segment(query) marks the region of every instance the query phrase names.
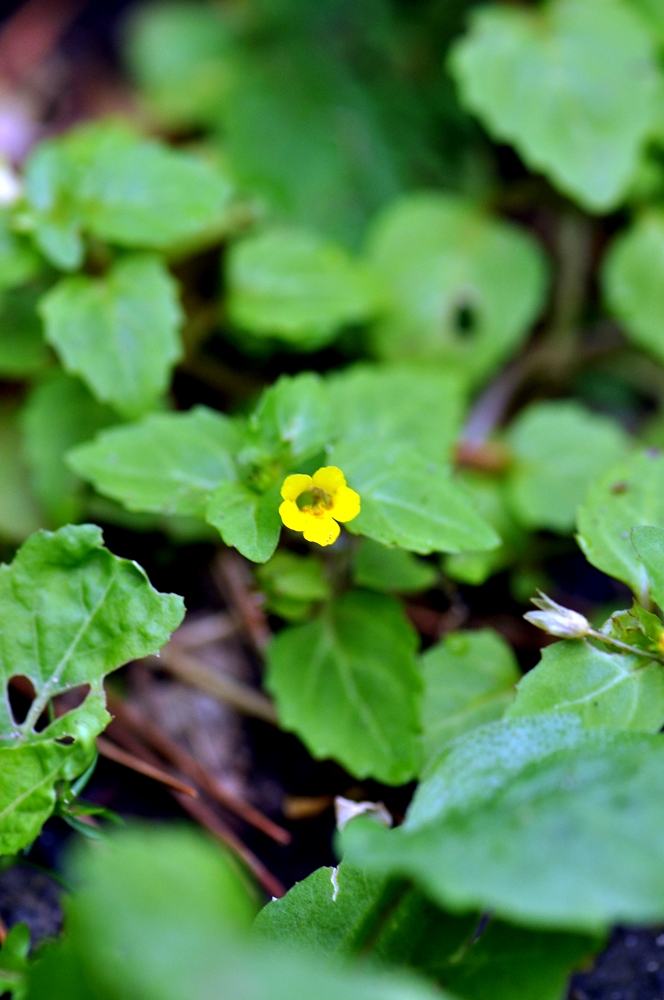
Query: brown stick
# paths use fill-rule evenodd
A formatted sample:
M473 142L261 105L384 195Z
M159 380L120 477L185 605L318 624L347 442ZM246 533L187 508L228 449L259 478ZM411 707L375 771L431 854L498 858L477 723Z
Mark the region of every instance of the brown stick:
M173 634L170 641L181 647L189 649L211 644L228 638L237 632L237 625L229 614L225 612L217 612L185 621Z
M201 800L193 800L176 791L170 792L181 806L186 811L223 843L233 850L244 862L267 892L273 896L280 898L284 895L286 890L282 884L246 846L237 836L216 814L212 809Z
M157 726L151 722L135 707L117 696L107 691L107 700L109 709L117 720L136 733L176 767L199 785L201 789L225 807L279 843L288 845L292 838L289 832L271 820L252 805L229 791L203 767L195 757L173 740Z
M166 670L181 680L230 705L243 714L261 719L274 725L278 723L277 713L271 700L258 691L229 677L225 677L212 670L199 660L173 644L168 643L162 650L159 657L146 657L143 662L153 669Z
M229 550L222 550L214 560L213 569L213 576L223 596L238 614L247 636L256 652L261 655L272 636L265 615L250 589L251 584L247 564L236 552Z
M193 798L198 798L197 790L158 768L143 761L134 755L122 749L109 740L101 736L96 739L97 748L100 755L145 776L178 790Z
M244 862L267 891L275 896L283 895L285 891L281 884L239 838L216 814L211 808L200 799L193 799L181 792L169 788L170 793L187 813L216 836ZM116 719L109 726L107 732L111 730L115 739L124 745L139 758L155 767L159 767L159 760L153 751L144 746L131 732Z

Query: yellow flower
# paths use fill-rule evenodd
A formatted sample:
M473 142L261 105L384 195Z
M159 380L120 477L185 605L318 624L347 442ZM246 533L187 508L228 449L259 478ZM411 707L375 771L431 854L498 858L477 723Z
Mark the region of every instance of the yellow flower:
M323 546L330 545L338 538L340 531L338 522L349 522L360 513L360 496L347 486L343 472L335 466L320 468L313 476L296 474L286 477L281 489L282 503L278 509L284 525L293 530L303 532L305 539Z

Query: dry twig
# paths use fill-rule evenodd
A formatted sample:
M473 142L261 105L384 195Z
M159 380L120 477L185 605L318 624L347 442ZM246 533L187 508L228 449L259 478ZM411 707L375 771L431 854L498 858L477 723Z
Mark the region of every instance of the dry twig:
M231 550L222 550L215 559L213 567L213 576L223 596L233 611L237 612L241 624L255 652L261 656L272 636L264 613L251 589L252 579L246 563L239 554Z
M175 789L193 798L199 797L197 790L159 768L147 763L129 752L115 745L112 741L100 736L96 741L97 749L100 755L145 776Z

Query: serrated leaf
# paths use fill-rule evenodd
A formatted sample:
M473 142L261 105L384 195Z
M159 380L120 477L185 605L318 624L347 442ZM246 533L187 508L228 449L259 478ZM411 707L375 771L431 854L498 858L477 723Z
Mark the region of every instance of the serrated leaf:
M80 446L69 453L67 462L75 472L92 482L98 491L119 501L130 510L204 517L210 497L221 482L235 478L233 453L241 437L241 426L226 416L199 405L187 413L151 414L131 426L114 428L99 434L94 441Z
M136 417L153 407L168 386L172 366L179 358L182 350L178 332L182 317L176 284L160 260L153 256L135 254L122 259L100 280L81 275L63 279L42 300L41 307L47 341L56 349L67 371L81 376L101 402L109 403L124 416Z
M651 526L637 526L632 529L631 536L632 545L645 567L648 576L650 592L653 599L660 607L664 609L664 529ZM662 632L658 638L661 643Z
M264 563L272 556L278 543L282 524L278 511L280 500L278 487L273 487L264 493L259 493L242 483L228 481L220 484L214 492L207 507L206 520L218 530L227 545L236 547L240 553L256 563Z
M37 148L26 165L26 192L29 208L27 219L43 252L57 265L70 270L80 265L84 250L80 234L85 230L104 240L129 248L167 249L183 243L205 241L211 235L218 236L227 226L232 190L228 180L210 164L195 156L171 149L159 142L140 138L128 127L118 122L104 121L84 125Z
M282 630L268 647L266 685L276 699L281 726L296 733L316 758L332 757L358 778L371 777L389 784L401 784L413 777L418 767L418 715L421 681L415 658L417 635L406 622L397 601L386 596L359 591L337 598L313 622Z
M205 1000L213 995L229 1000L338 1000L431 1000L452 1000L444 991L434 990L413 975L369 969L352 969L308 955L295 948L277 948L247 935L247 919L255 908L235 865L196 832L182 829L137 829L115 833L108 848L84 852L70 876L80 888L68 906L68 932L64 946L47 948L30 970L30 1000L63 996L70 998L154 996L168 1000Z
M264 391L248 421L245 444L238 455L238 464L244 468L249 479L263 479L267 470L267 485L270 480L270 466L277 465L279 472L321 451L328 442L332 432L332 416L327 388L321 377L311 371L294 376L282 375L275 383Z
M59 778L73 778L89 764L96 736L108 722L102 686L103 676L130 660L159 650L183 617L183 601L175 595L160 594L151 587L144 572L135 563L115 557L103 547L100 529L90 524L35 534L24 544L10 565L0 565L0 614L4 623L0 641L0 752L3 756L2 809L0 813L0 853L12 853L32 840L54 804L54 785ZM86 683L91 689L81 706L63 715L38 732L35 727L46 707L54 696ZM29 678L36 694L23 723L14 720L8 696L8 681L18 675ZM54 742L67 736L70 746Z
M21 378L34 374L47 366L50 359L50 353L44 341L42 326L37 311L38 296L34 290L28 287L8 290L0 293L0 376L11 378Z
M616 922L658 922L664 915L664 738L658 735L597 730L584 733L569 726L563 716L541 716L501 722L478 729L453 745L419 787L404 826L389 832L366 820L355 820L345 829L346 860L369 870L411 876L438 904L462 911L478 907L531 926L596 932Z
M500 718L512 702L520 672L512 649L498 633L491 629L453 632L428 650L420 657L425 690L421 711L425 762L431 759L456 737L476 727Z
M344 248L306 230L281 225L264 230L235 243L228 253L226 277L229 292L228 309L231 322L259 337L276 337L303 350L315 350L334 339L344 326L366 320L376 309L376 295L369 276Z
M108 408L97 402L81 382L61 371L57 371L31 391L20 416L23 433L23 448L34 490L41 506L50 523L58 526L79 520L83 511L83 485L80 479L65 463L65 455L68 450L110 424L117 422L117 416Z
M382 283L384 299L383 317L375 325L373 341L379 357L398 360L416 357L435 359L454 367L474 382L484 377L521 342L543 306L547 283L547 267L541 250L531 237L514 226L490 217L470 201L451 195L429 193L408 195L390 205L377 219L369 234L367 258Z
M498 535L475 509L471 498L445 467L438 466L404 450L378 454L376 450L350 442L333 449L329 460L344 471L348 484L361 496L361 513L347 526L352 533L365 535L385 545L396 546L422 554L438 551L454 552L495 548L500 542Z
M360 364L332 376L328 380L335 437L344 442L356 441L363 447L375 449L379 442L384 445L406 444L422 456L437 462L445 462L450 459L453 445L459 431L464 411L465 395L462 378L446 369L429 366L401 364L397 366Z
M639 346L655 355L660 361L664 359L664 336L662 332L664 321L664 217L661 212L650 210L640 216L630 228L620 233L611 245L603 266L602 277L604 297L611 312L623 325L627 336Z
M494 4L473 13L469 34L454 46L450 63L465 106L480 117L497 140L511 142L533 170L545 172L557 186L593 212L604 212L618 205L630 182L642 147L655 119L659 80L653 41L641 19L619 0L553 0L537 11Z
M491 550L454 553L443 556L442 565L445 574L458 581L478 586L485 582L490 576L511 565L520 556L526 553L530 544L529 536L516 521L507 503L504 479L464 469L457 477L472 498L475 507L501 537L501 545Z
M356 551L353 563L353 581L360 586L381 592L411 593L426 590L434 583L438 576L435 567L418 559L404 549L388 548L368 538L362 541Z
M578 715L586 728L602 727L650 732L657 732L664 723L664 672L659 664L630 654L614 653L596 648L584 640L569 640L552 644L543 650L540 663L523 677L517 687L517 697L506 713L506 717L536 716L544 712L572 713Z
M650 583L645 565L639 558L630 538L631 529L636 526L649 525L664 528L664 458L658 452L650 450L641 453L607 471L599 480L591 485L577 516L578 541L587 559L598 568L628 584L642 603L647 604Z
M403 892L403 883L342 864L337 868L322 868L294 886L282 899L272 901L260 911L253 926L257 935L285 948L294 943L325 955L340 954L350 957L370 950L371 957L391 965L414 967L467 1000L556 1000L560 1000L569 972L601 945L601 940L583 935L540 932L512 926L493 918L483 930L477 914L454 915L443 912L412 887Z
M513 451L514 461L507 483L507 497L515 516L527 529L542 528L562 533L571 532L574 528L577 508L584 498L588 486L608 468L628 455L630 439L616 422L607 417L591 413L574 401L534 403L520 414L509 429L507 439Z

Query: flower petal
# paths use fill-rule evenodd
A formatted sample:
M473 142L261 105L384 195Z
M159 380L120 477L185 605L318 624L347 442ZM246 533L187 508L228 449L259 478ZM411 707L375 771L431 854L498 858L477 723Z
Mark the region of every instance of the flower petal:
M338 468L334 466L330 466L321 468L315 472L312 478L315 486L324 491L333 498L338 491L345 487L346 483L343 472Z
M289 501L294 501L304 492L311 489L313 485L312 477L302 474L294 474L287 476L281 488L281 495L284 500Z
M360 513L361 505L360 497L358 493L346 486L345 486L334 496L332 507L330 512L335 519L342 522L347 522L352 520Z
M314 542L322 546L326 546L334 543L340 534L340 529L338 524L330 517L311 517L304 531L304 538L308 541Z
M286 500L279 506L279 513L282 521L286 527L296 531L304 531L311 519L312 515L306 513L298 508L297 504L292 500Z

